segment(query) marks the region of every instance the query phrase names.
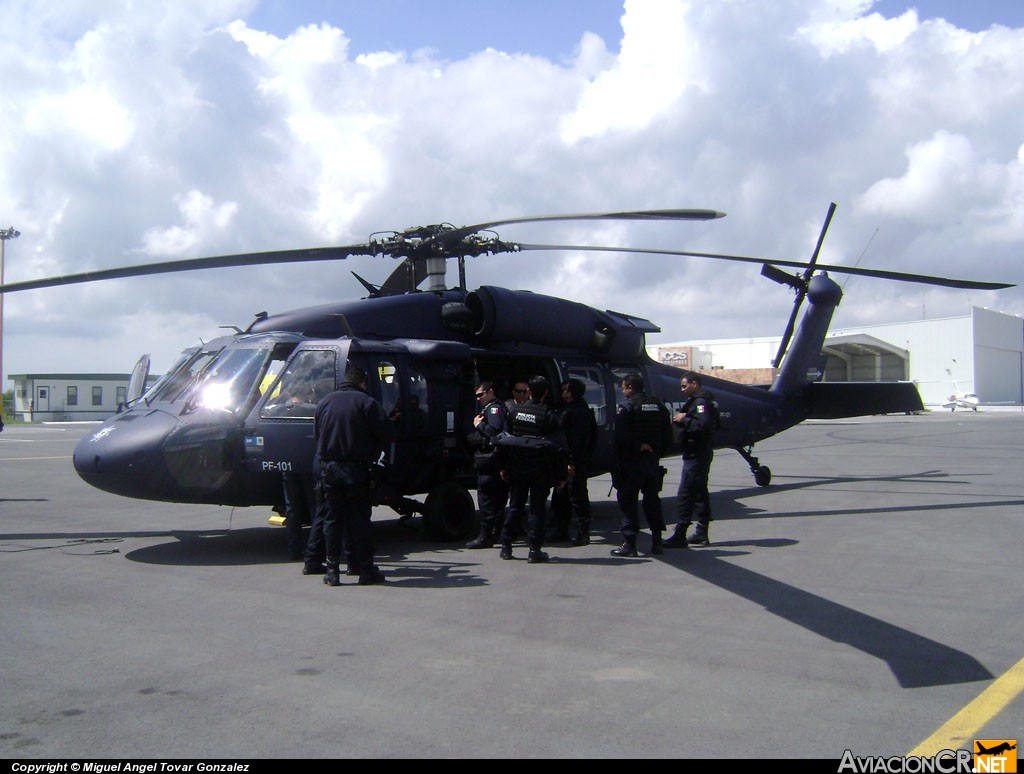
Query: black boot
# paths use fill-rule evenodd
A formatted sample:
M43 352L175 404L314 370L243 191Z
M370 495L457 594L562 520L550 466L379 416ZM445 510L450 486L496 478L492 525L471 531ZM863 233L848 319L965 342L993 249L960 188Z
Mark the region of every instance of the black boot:
M359 576L358 584L362 586L369 585L380 584L386 582L386 577L379 569L376 565L371 564L361 569Z
M663 548L663 540L660 529L652 532L652 536L651 555L661 555L664 553Z
M577 526L577 535L571 540L571 545L575 547L580 547L589 545L591 541L589 533L590 527L589 521L585 522L581 521Z
M513 559L513 552L511 543L503 543L499 555L501 559L505 560L509 560Z
M709 545L708 524L698 523L692 536L688 537L688 542L693 545Z
M663 546L667 548L688 548L688 541L686 537L686 530L687 526L682 524L677 527L672 535L667 539L663 541Z
M617 557L638 557L635 539L631 540L627 539L617 548L612 550L610 554Z
M323 578L323 582L327 585L334 587L340 586L341 585L338 562L328 557L326 564L326 572Z
M494 547L494 531L492 525L481 525L479 536L465 545L467 549L486 549Z
M541 550L539 547L535 549L530 549L527 559L528 563L543 563L549 561L549 555Z

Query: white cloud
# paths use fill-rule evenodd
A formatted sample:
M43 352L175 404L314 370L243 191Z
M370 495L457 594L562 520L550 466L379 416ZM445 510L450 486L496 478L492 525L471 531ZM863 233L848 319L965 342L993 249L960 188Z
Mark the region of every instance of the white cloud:
M194 190L175 200L186 225L149 229L143 234L143 251L150 256L186 256L192 253L196 247L206 242L212 232L220 232L231 226L238 209L237 203L231 201L216 205L211 197L198 191Z
M584 88L574 111L563 119L562 137L568 144L616 130L639 130L664 113L680 98L686 88L700 80L697 40L686 21L689 3L679 0L627 0L622 21L624 36L621 51L614 65L596 75Z
M1024 282L1019 256L1024 240L1024 30L996 28L973 34L908 14L884 22L867 0L690 2L637 0L624 5L622 45L584 33L570 62L488 49L454 61L426 51L382 51L352 59L343 22L308 25L279 37L248 25L249 3L185 1L164 5L112 1L70 4L61 14L18 1L0 7L0 22L23 33L0 39L0 106L11 119L0 127L0 224L17 226L23 237L7 245L8 281L174 257L364 242L372 232L434 222L470 223L525 214L689 206L723 209L730 217L707 224L557 225L500 229L502 239L569 244L620 244L799 259L809 257L829 200L840 204L822 256L830 263L854 262L871 239L861 265ZM236 269L15 294L5 301L5 364L10 371L127 370L142 349L153 349L155 371L167 366L177 351L223 324L245 324L257 310L277 311L363 295L348 270L380 282L394 267L375 258L353 258L341 264ZM756 267L650 256L558 253L479 258L469 264L470 282L533 289L651 318L670 339L777 334L788 315L791 293L758 277ZM894 310L962 310L968 295L854 279L838 315L891 321ZM1024 293L970 294L970 301L1024 314Z
M943 211L946 204L954 205L949 192L962 191L972 183L977 166L969 140L962 136L940 131L928 140L915 144L906 151L907 165L905 173L900 178L886 178L875 183L856 201L859 206L872 213L888 213L928 220L938 217L946 217L951 213Z
M797 33L812 42L824 57L845 54L858 45L866 44L883 53L897 49L919 28L917 12L912 9L893 19L888 19L875 12L865 16L849 17L850 6L866 6L870 3L855 2L833 8L821 6L820 11L839 11L835 17L819 19L799 29Z

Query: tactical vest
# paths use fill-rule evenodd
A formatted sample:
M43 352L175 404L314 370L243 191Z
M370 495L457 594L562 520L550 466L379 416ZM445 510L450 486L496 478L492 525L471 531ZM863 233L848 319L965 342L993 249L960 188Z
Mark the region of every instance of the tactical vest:
M631 407L633 433L638 442L648 444L658 453L662 452L666 420L666 410L663 403L655 397L645 395L641 402L633 403Z
M545 405L528 402L517 406L511 411L509 425L511 434L518 437L533 437L542 438L550 431L549 411Z

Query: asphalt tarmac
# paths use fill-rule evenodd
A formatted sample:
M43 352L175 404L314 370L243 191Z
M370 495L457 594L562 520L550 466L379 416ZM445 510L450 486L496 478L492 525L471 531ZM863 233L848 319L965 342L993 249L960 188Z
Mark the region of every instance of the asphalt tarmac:
M138 502L93 490L77 478L69 461L73 447L88 426L8 426L0 440L0 756L7 759L84 758L346 758L579 757L828 758L906 755L1024 658L1019 550L1024 532L1024 415L1012 410L805 423L757 447L756 453L774 472L770 488L755 487L746 465L734 452L719 452L712 469L712 546L633 560L616 559L618 515L606 476L591 480L596 540L585 549L552 544L547 565L528 565L523 546L509 562L496 553L435 544L382 509L374 516L379 563L389 578L386 586L329 588L285 558L285 531L267 525L269 510ZM1005 706L977 715L958 747L979 739L1024 738L1024 699L1012 690ZM680 464L674 459L665 486L667 519L673 523Z

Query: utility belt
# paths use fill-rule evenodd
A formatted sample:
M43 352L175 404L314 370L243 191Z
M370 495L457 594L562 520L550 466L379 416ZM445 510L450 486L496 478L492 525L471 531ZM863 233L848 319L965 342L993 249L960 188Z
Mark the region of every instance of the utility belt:
M332 496L338 497L351 496L360 490L371 491L375 485L374 474L375 464L362 460L333 459L327 460L320 458L319 463L319 482L323 488L325 497Z
M613 466L610 472L612 481L609 490L609 495L613 488L619 490L628 478L636 476L642 476L642 467L634 464L619 462ZM662 491L665 479L668 472L667 468L659 464L657 468L658 482L658 493Z
M485 450L476 451L473 456L475 469L480 472L493 474L499 472L501 465L501 460L498 449L488 444L489 448Z

